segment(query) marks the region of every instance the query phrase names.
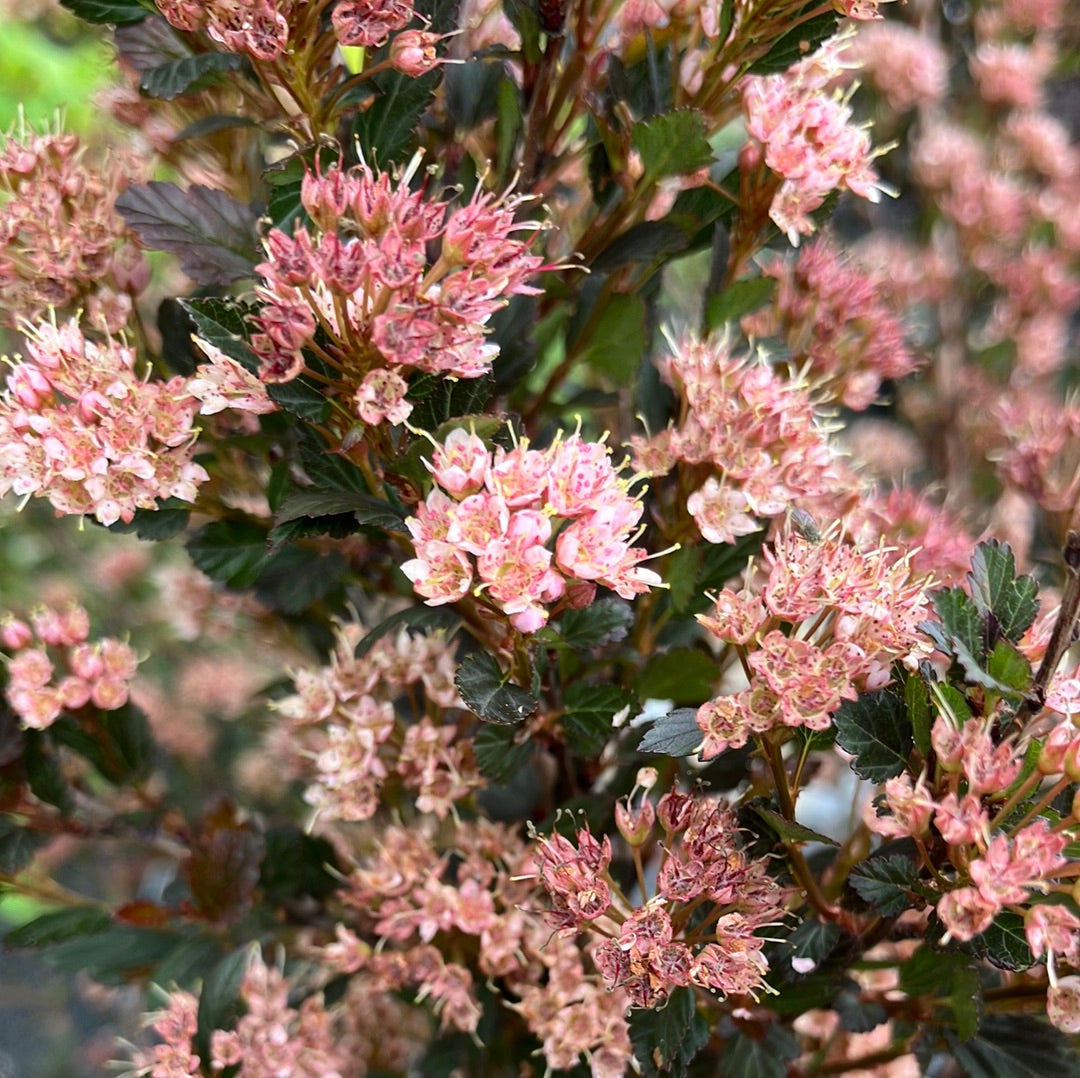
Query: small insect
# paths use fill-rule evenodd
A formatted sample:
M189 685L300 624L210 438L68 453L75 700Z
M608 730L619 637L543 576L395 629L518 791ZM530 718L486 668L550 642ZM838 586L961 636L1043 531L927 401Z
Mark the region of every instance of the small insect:
M801 537L811 543L816 543L821 540L822 534L813 517L806 510L796 507L790 507L786 513L794 531Z

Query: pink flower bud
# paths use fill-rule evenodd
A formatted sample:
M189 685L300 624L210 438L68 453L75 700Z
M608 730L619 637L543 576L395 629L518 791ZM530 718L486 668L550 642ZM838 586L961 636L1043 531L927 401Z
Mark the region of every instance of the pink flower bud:
M440 36L426 31L406 30L396 35L391 44L389 58L392 65L404 74L416 77L426 73L434 68L440 62L436 53L435 44L440 40Z
M104 710L114 710L120 708L128 701L128 688L125 682L118 678L106 676L97 681L92 690L91 697L93 703L98 707Z
M53 397L52 385L42 372L34 365L25 363L17 366L13 369L7 380L7 387L13 397L26 408L38 410Z
M78 677L69 676L62 679L57 688L58 697L64 708L71 709L77 709L85 706L91 697L92 688L89 683Z
M88 644L81 644L71 650L69 658L69 665L74 674L79 677L91 682L95 681L105 673L105 665L98 647Z
M33 631L27 623L19 619L9 618L0 625L0 640L9 650L18 650L28 646L33 640Z

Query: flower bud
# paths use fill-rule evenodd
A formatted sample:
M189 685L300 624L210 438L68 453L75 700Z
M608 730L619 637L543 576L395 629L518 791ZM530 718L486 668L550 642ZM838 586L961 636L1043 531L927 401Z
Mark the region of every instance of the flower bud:
M693 808L694 801L690 796L673 791L669 791L660 800L657 806L657 816L664 831L670 834L683 830L689 823Z
M644 800L639 809L635 810L628 803L620 800L615 804L615 821L620 834L632 848L638 848L646 843L652 830L656 817L655 809L650 801Z
M438 35L426 31L406 30L396 35L390 45L389 59L394 68L411 77L415 77L425 74L439 64L435 47L436 42L440 39Z
M0 625L0 640L7 649L16 650L26 647L33 641L33 631L27 623L19 619L9 618Z

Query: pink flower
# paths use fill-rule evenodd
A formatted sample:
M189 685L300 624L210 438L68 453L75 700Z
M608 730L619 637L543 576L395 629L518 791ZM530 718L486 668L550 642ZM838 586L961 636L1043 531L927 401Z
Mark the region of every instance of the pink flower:
M405 399L409 386L397 372L386 369L375 369L365 376L356 394L357 412L362 421L370 425L377 425L384 422L394 425L404 423L412 411L412 404Z

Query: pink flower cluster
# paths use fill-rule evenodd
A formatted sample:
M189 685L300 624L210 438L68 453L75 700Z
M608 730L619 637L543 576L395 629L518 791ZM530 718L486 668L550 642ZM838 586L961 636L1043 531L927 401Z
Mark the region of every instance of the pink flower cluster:
M705 760L779 725L824 730L843 699L854 699L861 690L880 688L889 682L891 664L898 659L910 662L931 649L917 625L927 617L926 581L913 575L907 558L896 559L884 545L862 550L840 541L835 530L814 543L793 533L779 537L772 548L764 548L762 575L748 574L751 580L739 594L728 587L716 594L713 611L697 619L715 638L738 649L746 659L749 687L701 705L696 716L703 733L702 755Z
M533 450L525 439L508 451L500 447L492 454L479 436L459 428L436 446L429 467L436 485L407 522L417 556L401 568L430 606L461 600L470 592L507 616L517 631L532 634L546 624L554 603L580 607L590 605L598 583L628 599L662 583L658 575L639 565L649 554L631 546L641 531L642 502L628 492L633 480L622 479L610 462L611 450L601 442L587 443L578 434L558 438L547 450Z
M868 82L885 96L891 108L899 113L940 101L948 90L949 60L944 48L931 37L897 21L878 21L860 27L851 47L852 60L857 61Z
M111 637L89 642L89 617L83 608L73 605L62 611L43 608L33 614L29 623L9 616L0 623L0 645L11 653L6 661L8 678L6 693L7 701L26 727L43 730L53 724L65 710L77 710L89 705L105 710L115 710L127 703L130 683L136 672L137 659L132 647Z
M524 197L494 197L480 189L468 204L452 207L449 200L430 199L408 185L420 158L394 183L386 173L374 173L366 164L304 177L301 199L315 226L314 235L301 225L292 236L273 228L266 238L267 259L257 268L266 281L257 291L263 304L253 345L263 361L262 376L269 381L290 380L304 368L303 352L320 326L333 342L327 357L355 389L373 369L415 369L473 379L487 372L499 349L486 341L488 319L514 295L536 292L525 281L543 267L541 258L530 253L530 239L518 239L514 233L536 234L538 222L514 221ZM393 407L395 392L379 406L387 415ZM387 384L363 392L386 395ZM405 382L398 378L396 394L400 400Z
M282 55L288 45L294 0L160 0L157 6L166 20L177 29L189 32L203 31L214 41L230 52L246 53L255 60L272 61Z
M807 385L786 378L762 359L733 356L725 342L715 337L707 341L688 341L680 344L662 366L662 374L686 403L680 423L647 440L634 439L635 465L653 475L664 475L678 462L705 466L691 473L698 485L687 500L687 508L707 542L722 544L759 529L758 518L778 516L796 501L835 493L842 478L825 431L819 424Z
M558 833L537 840L535 857L540 882L553 902L547 921L562 934L591 933L603 938L592 950L593 959L609 988L624 990L635 1008L661 1007L673 988L693 985L725 996L755 996L764 989L768 967L758 929L783 918L783 893L762 862L750 860L737 844L738 826L734 813L722 802L670 791L654 806L644 794L636 808L629 799L617 809L618 829L636 851L648 843L657 821L663 833L655 896L637 908L611 876L611 838L596 839L586 828L577 832L576 843ZM704 907L705 920L691 919L691 914Z
M626 1073L632 1055L625 1015L627 999L623 992L605 990L594 974L586 974L582 951L573 939L554 937L537 907L535 880L525 872L532 852L509 828L483 820L456 823L448 842L439 842L430 827L390 827L382 836L378 848L354 870L341 896L346 905L360 911L366 923L373 918L378 944L374 949L349 926L338 925L336 941L321 949L320 958L330 969L350 973L361 971L373 988L390 993L418 985L418 999L430 1002L443 1028L475 1032L481 1012L475 996L473 973L463 964L445 961L447 953L475 954L479 973L518 998L507 1006L519 1013L540 1040L548 1067L569 1070L585 1058L594 1078L617 1078Z
M408 725L396 715L393 702L403 692L422 688L429 708L437 711L461 706L453 680L457 666L442 634L411 636L404 628L397 636L384 638L361 659L353 653L364 630L356 623L339 626L337 644L328 667L298 671L294 676L297 692L275 705L288 722L278 731L287 758L297 759L302 774L314 776L304 796L324 820L365 820L377 811L381 787L393 771L416 795L416 808L445 819L455 803L482 784L469 743L459 739L455 723L439 724L427 715Z
M1058 793L1080 779L1080 731L1066 720L1057 723L1043 741L1034 772L1021 778L1028 749L1010 737L998 740L991 719L972 717L961 723L942 713L930 732L937 764L934 779L925 774L915 779L908 773L887 781L876 814L867 823L881 835L927 838L931 825L950 848L950 859L957 871L935 907L950 936L967 941L985 931L1004 908L1023 913L1026 939L1036 959L1045 958L1051 971L1055 954L1073 966L1080 965L1080 920L1066 904L1032 900L1031 892L1073 894L1074 873L1067 849L1077 824L1071 815L1056 823L1042 816L1031 817ZM1080 679L1056 678L1047 700L1048 708L1071 714L1080 711ZM1034 808L1010 825L1008 809L1050 777L1058 780ZM1004 808L1001 803L1002 791L1015 789Z
M917 361L905 343L905 329L895 306L883 299L881 283L871 271L843 257L831 243L821 237L800 251L796 259L775 258L766 265L764 273L780 282L774 302L742 321L743 332L759 336L780 336L790 351L790 367L805 372L815 387L825 386L848 409L864 410L876 401L883 381L900 378L914 371Z
M0 137L0 323L14 328L20 320L36 320L49 309L85 305L89 321L114 333L126 323L131 310L131 294L142 290L150 275L144 259L133 245L125 241L125 225L112 206L134 163L111 159L96 167L88 162L77 135L48 133L18 139Z
M800 236L812 233L815 227L810 214L821 206L832 191L845 190L875 203L883 189L871 163L876 155L865 128L853 126L849 94L832 88L847 69L842 54L848 42L834 37L816 52L780 75L746 77L743 86L743 103L747 132L752 141L742 155L746 167L762 161L782 181L770 200L769 216L794 245L798 245Z
M239 997L246 1010L232 1030L214 1030L209 1063L215 1073L236 1065L238 1078L338 1078L355 1073L340 1037L333 1014L325 1008L321 993L309 994L297 1008L289 1005L289 994L300 986L287 980L278 968L267 967L258 951L251 953ZM135 1050L132 1060L134 1078L198 1078L206 1073L192 1044L198 1027L198 999L189 992L178 990L171 993L165 1010L151 1015L150 1027L161 1042L148 1049Z
M107 526L118 520L131 521L137 508L154 509L158 500L173 497L193 503L198 485L209 478L204 468L192 460L196 431L192 425L199 404L187 391L185 380L178 376L164 382L147 380L136 373L136 350L109 339L100 345L86 338L74 320L58 327L47 323L37 326L27 339L28 360L15 364L0 402L0 494L46 497L59 514L88 514Z

